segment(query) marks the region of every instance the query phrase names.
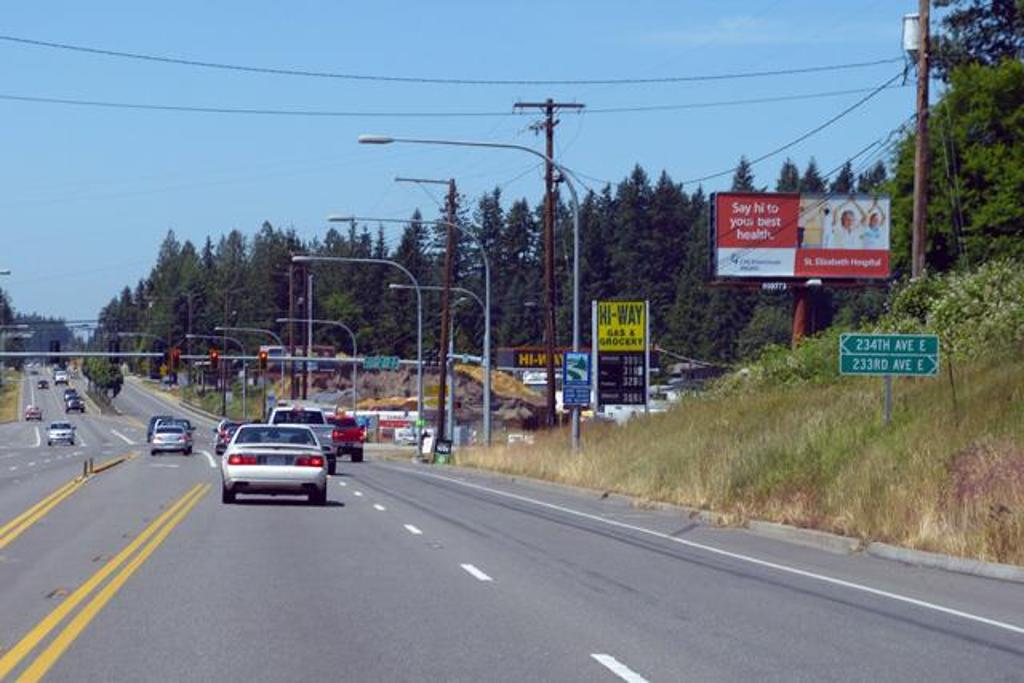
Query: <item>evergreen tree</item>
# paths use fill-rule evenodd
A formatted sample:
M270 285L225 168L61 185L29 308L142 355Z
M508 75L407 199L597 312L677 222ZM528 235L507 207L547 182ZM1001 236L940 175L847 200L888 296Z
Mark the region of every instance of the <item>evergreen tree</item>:
M798 167L791 159L787 158L784 162L780 170L780 174L775 189L778 192L798 192L800 188L800 173Z
M879 192L883 187L887 180L888 176L885 165L882 161L878 161L868 170L859 175L857 181L857 192L868 194Z
M802 177L800 178L799 189L800 193L821 193L826 191L826 184L818 169L815 159L811 157Z
M948 81L955 68L971 64L993 66L1005 60L1021 60L1024 56L1024 4L1019 0L934 0L937 8L952 8L942 17L943 32L932 38L933 48L932 58L939 76Z
M829 188L829 192L840 194L849 194L853 192L855 183L855 178L851 163L848 159L840 169L839 173L832 182Z

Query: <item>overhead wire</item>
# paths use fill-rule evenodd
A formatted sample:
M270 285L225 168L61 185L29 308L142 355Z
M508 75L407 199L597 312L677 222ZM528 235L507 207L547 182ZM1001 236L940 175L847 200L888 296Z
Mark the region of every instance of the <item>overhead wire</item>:
M496 86L515 85L560 86L577 85L637 85L745 79L850 70L878 66L902 61L903 56L850 63L731 73L638 78L550 79L486 79L402 76L258 66L165 56L150 53L134 52L0 34L0 41L16 44L132 60L229 71L283 76L413 84L476 85Z
M902 77L905 72L901 71L874 89L869 93L824 122L805 132L796 138L747 162L748 166L753 166L779 154L795 146L832 125L865 104ZM735 166L729 169L681 181L683 186L734 174L740 167Z

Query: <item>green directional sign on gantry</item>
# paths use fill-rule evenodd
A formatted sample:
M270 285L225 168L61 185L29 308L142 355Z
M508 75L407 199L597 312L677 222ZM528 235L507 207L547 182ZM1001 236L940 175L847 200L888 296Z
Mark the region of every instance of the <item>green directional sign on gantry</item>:
M893 334L870 334L851 333L840 335L840 374L849 375L936 376L939 368L939 338L935 335Z

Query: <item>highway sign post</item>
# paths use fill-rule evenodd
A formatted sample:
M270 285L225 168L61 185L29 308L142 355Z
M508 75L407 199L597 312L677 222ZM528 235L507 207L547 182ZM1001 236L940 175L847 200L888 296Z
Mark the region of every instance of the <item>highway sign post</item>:
M892 407L892 376L935 377L939 369L939 339L937 335L919 334L888 334L848 333L841 335L839 345L839 370L841 375L883 376L885 389L885 424L891 423Z
M588 407L590 404L592 386L590 356L585 352L565 352L562 369L563 373L562 381L563 399L563 406Z

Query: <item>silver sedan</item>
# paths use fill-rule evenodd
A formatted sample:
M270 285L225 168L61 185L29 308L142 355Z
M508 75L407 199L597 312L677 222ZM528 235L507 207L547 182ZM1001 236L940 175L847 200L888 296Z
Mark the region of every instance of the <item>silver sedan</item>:
M326 460L314 432L308 427L252 424L242 426L237 429L222 458L222 502L226 504L234 503L238 494L307 495L309 502L315 505L326 505L327 469Z

